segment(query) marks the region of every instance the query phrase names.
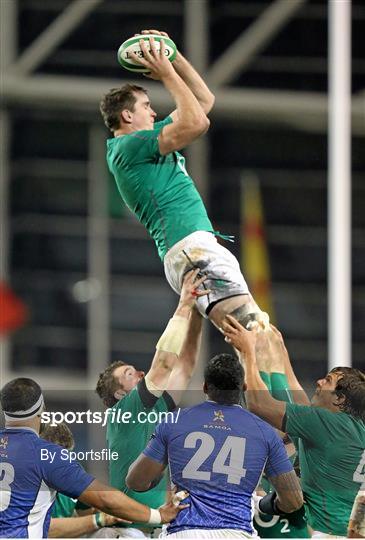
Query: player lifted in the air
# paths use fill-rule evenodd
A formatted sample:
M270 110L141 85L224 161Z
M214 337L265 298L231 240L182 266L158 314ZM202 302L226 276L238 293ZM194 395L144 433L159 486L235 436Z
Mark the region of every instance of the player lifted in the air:
M136 215L155 241L160 257L163 261L167 280L176 293L180 292L184 274L192 268L198 268L207 278L203 286L211 290L210 294L196 299L199 312L220 328L225 315L232 314L248 329L258 325L268 325L267 315L261 312L250 294L236 258L216 241L216 234L208 217L203 201L185 167L185 159L178 151L187 146L207 131L210 123L207 116L214 103L214 97L200 76L179 51L173 64L164 55L164 44L162 40L160 52L155 51L154 39L150 39L150 50L142 39L140 44L144 58L133 58L149 70L151 78L161 81L175 101L176 110L161 122L155 123L156 114L143 87L128 84L112 90L102 98L100 109L105 123L115 137L107 141L107 160L109 168L114 176L120 193L125 203ZM167 34L154 30L146 30L142 33Z

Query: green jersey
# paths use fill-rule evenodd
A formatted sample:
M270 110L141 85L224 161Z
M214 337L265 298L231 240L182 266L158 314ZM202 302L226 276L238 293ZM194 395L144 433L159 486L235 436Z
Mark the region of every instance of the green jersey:
M167 117L164 121L156 123L153 130L144 130L107 140L107 160L109 168L115 178L118 189L125 203L147 229L157 246L159 255L162 260L169 249L181 239L198 230L214 232L202 200L193 181L185 169L185 158L178 152L173 152L163 157L159 152L158 135L163 127L172 122L171 117Z
M298 445L302 487L306 504L309 525L315 530L332 535L346 536L347 528L354 499L359 488L354 475L359 464L365 447L365 427L364 423L343 412L335 413L320 407L298 405L287 403L286 408L286 430L290 436L299 437Z
M57 494L54 505L53 504L51 515L54 518L59 518L70 517L74 516L77 499L74 499L60 493Z
M155 487L146 492L137 492L130 489L126 486L125 481L129 467L145 448L157 425L159 413L170 411L174 409L175 405L170 395L166 392L159 398L150 393L143 378L133 390L113 407L114 413L108 415L107 436L108 447L112 452L116 452L118 456L116 460L109 460L109 481L112 486L122 491L135 500L153 508L157 508L165 503L166 497L167 481L166 474Z
M76 499L67 496L61 493L57 493L56 497L55 502L52 508L51 515L54 518L69 517L73 517L78 510L85 510L90 508L89 506L83 503Z

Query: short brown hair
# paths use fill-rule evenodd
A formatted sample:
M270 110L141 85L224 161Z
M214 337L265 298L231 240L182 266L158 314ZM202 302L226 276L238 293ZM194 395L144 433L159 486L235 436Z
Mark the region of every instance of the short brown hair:
M127 109L133 112L136 99L136 93L143 93L147 94L147 90L142 87L137 85L126 84L119 88L113 88L106 94L105 94L100 103L100 111L106 126L112 132L120 128L120 115L123 110Z
M72 450L74 446L74 439L71 431L67 425L63 421L55 426L48 424L41 423L40 436L44 439L52 443L60 445L68 450Z
M111 407L116 404L118 400L114 396L114 394L119 387L119 382L115 379L114 374L115 369L122 366L127 365L124 361L115 361L108 366L102 373L100 373L96 388L96 392L103 401L104 405L107 407Z
M343 412L349 414L355 418L365 421L365 374L356 368L344 367L337 367L332 369L330 373L335 373L339 375L334 392L338 398L344 398L344 402L339 405L339 409Z

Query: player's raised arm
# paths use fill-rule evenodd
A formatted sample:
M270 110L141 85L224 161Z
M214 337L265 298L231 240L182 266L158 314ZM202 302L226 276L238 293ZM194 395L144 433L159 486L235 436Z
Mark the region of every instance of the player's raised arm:
M268 336L270 352L270 354L279 358L284 367L286 375L288 379L289 387L295 403L302 405L310 405L310 401L302 386L299 382L292 367L287 349L284 342L283 337L277 328L271 324L270 327L271 331L266 332Z
M190 381L196 367L199 355L202 335L202 330L203 318L196 308L192 308L191 314L186 338L180 354L176 362L169 378L166 390L171 396L175 404L179 404L186 389Z
M174 68L196 97L201 107L206 115L209 113L213 106L215 101L215 97L206 84L200 75L185 57L177 50L176 57L172 64ZM141 34L154 34L169 37L167 33L159 30L152 29L150 30L143 30ZM171 115L175 120L178 115L175 110Z
M156 51L153 38L150 38L150 52L143 38L140 41L140 47L143 52L144 58L139 58L134 52L134 57L135 61L148 68L153 78L157 80L161 80L165 87L171 94L176 104L176 115L174 122L164 127L159 136L159 148L161 155L165 155L173 151L182 149L207 131L210 123L194 94L174 69L171 63L165 56L165 45L163 40L161 40L161 47L159 52Z
M223 327L224 333L229 343L237 349L244 364L245 370L246 393L245 394L248 409L262 418L278 429L283 430L283 423L285 416L285 402L278 401L272 397L267 387L261 378L256 362L255 349L256 335L256 331L248 331L233 317L227 314Z
M181 364L186 361L186 370L191 366L191 358L188 366L187 354L196 355L196 350L200 341L201 323L195 319L198 315L192 315L192 311L196 298L208 294L210 291L201 287L207 277L198 278L199 268L189 272L185 277L178 306L173 316L170 320L156 347L156 352L153 359L151 367L146 376L146 381L147 387L151 387L156 391L160 390L160 395L167 387L171 373L177 363ZM177 359L183 354L182 360Z

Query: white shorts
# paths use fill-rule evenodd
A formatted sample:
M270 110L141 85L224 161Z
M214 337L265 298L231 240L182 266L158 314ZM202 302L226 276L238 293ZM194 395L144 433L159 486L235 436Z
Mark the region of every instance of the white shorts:
M202 274L208 276L203 286L212 291L207 295L197 299L197 306L201 314L206 317L207 308L218 301L230 297L249 293L248 287L242 274L238 261L231 252L219 244L215 236L211 233L203 231L197 231L187 236L172 247L167 253L164 259L165 274L168 282L176 293L180 295L184 275L193 268L200 268Z
M225 539L229 538L236 539L251 539L255 538L248 533L244 531L236 529L190 529L164 535L164 533L161 533L160 538L165 538L168 540L175 538L176 539Z
M93 533L87 535L88 538L149 538L152 536L138 529L131 527L103 527Z

